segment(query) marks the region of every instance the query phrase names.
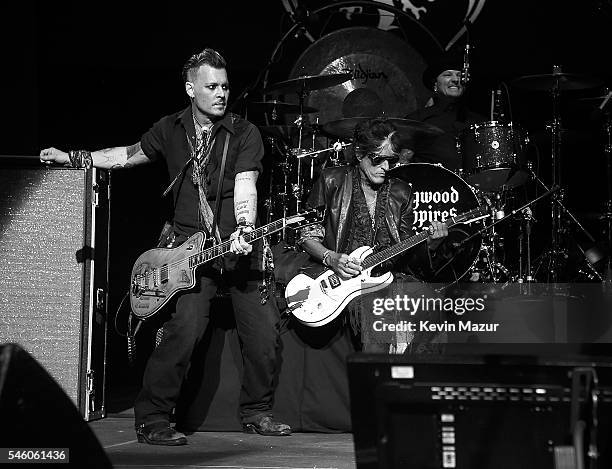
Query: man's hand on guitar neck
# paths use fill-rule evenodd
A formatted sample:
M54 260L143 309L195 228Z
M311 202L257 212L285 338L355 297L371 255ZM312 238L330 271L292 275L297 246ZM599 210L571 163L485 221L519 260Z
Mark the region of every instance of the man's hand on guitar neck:
M252 245L246 242L243 236L253 231L254 227L248 224L238 226L237 230L230 235L231 244L230 245L230 251L235 254L240 255L247 255L252 251L253 247Z
M346 254L334 252L332 251L327 255L325 264L333 270L341 279L345 280L359 275L362 270L361 261L362 260L353 258Z

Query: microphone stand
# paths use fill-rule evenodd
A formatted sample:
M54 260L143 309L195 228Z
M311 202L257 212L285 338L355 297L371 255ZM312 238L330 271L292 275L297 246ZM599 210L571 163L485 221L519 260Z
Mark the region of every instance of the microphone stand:
M469 20L465 20L466 34L466 43L464 47L463 65L463 69L461 75L461 83L465 89L471 80L470 73L469 57L471 48L470 41L470 28L471 24Z

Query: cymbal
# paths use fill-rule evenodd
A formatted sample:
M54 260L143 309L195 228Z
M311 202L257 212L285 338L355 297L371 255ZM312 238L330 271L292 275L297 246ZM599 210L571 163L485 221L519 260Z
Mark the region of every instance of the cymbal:
M556 87L562 91L587 89L603 85L603 80L596 77L575 74L561 73L554 74L549 74L531 75L519 77L510 82L511 84L520 88L531 90L540 91L552 90Z
M606 99L610 95L604 95L600 96L588 97L579 98L576 100L580 101L593 102L597 102L599 103Z
M337 85L314 91L307 96L305 103L319 109L317 116L322 123L344 118L385 115L391 117L403 117L413 112L426 102L431 93L422 82L422 74L426 67L426 63L420 52L412 47L410 43L391 33L372 27L357 26L340 29L327 34L309 46L299 58L289 74L289 78L307 75L352 73L350 79ZM286 100L292 102L296 101L296 96L288 96Z
M395 126L400 136L400 140L402 144L412 143L414 137L430 135L429 136L439 135L444 132L437 127L420 121L400 118L388 118L389 122ZM321 129L324 134L342 139L349 140L353 138L353 133L355 128L358 124L367 120L372 119L372 117L355 117L341 119L322 124Z
M248 104L256 108L262 109L266 112L289 113L300 113L300 108L298 104L291 103L274 100L268 101L262 101L252 102ZM318 112L318 109L310 106L303 106L302 112L305 114Z
M580 214L580 216L588 220L604 220L610 218L608 217L612 218L612 213L598 212L584 212Z
M310 91L326 88L340 84L350 79L352 75L351 71L344 73L339 73L320 75L302 76L273 84L264 92L269 93L282 94L287 92L306 93Z

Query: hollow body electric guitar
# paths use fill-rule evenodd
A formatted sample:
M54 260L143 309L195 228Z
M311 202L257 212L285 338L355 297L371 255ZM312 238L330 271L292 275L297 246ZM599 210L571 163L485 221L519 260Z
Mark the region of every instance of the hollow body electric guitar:
M197 267L229 252L231 243L230 239L207 248L208 242L205 232L197 232L180 245L174 248L153 248L141 254L134 264L131 275L130 303L133 314L143 320L149 318L163 308L174 295L180 291L192 288L196 280L195 271ZM314 209L309 211L283 218L255 229L243 236L247 243L251 243L263 237L282 230L288 227L297 228L322 221L322 210Z
M330 322L338 316L349 303L353 299L361 294L377 291L383 289L393 281L393 275L390 271L380 276L371 276L373 268L426 240L430 233L429 230L425 230L373 255L373 247L363 246L353 251L349 256L361 260L362 270L359 275L346 280L342 279L330 269L321 268L309 274L301 273L289 281L285 289L285 296L289 310L300 323L312 327L322 326ZM449 228L460 223L471 223L489 216L485 208L476 208L468 212L446 219L446 223Z

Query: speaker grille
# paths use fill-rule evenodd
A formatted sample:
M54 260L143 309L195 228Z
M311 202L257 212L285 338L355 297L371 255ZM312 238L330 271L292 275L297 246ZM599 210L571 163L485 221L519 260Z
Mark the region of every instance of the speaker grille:
M0 173L0 258L3 274L3 285L0 291L0 341L18 343L33 355L58 382L74 403L78 402L84 313L89 307L90 290L89 259L87 246L93 247L90 222L91 202L91 177L86 171L62 168L4 168Z

